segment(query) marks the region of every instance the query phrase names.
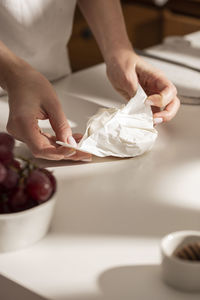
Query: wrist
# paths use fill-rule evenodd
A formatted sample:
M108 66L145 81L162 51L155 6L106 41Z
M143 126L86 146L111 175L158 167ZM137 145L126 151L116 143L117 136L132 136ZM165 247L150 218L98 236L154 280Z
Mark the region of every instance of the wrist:
M106 57L105 60L106 65L114 64L118 64L119 62L127 60L131 55L131 58L135 60L136 63L138 60L138 56L135 52L132 46L129 47L122 47L116 48L109 52Z

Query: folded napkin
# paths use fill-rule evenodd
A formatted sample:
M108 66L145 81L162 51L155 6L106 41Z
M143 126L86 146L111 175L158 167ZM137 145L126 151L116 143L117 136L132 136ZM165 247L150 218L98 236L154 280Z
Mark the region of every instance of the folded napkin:
M167 37L164 39L164 43L167 44L173 44L179 46L184 46L190 49L199 49L200 51L200 31L198 31L182 36L173 36Z
M121 157L132 157L140 155L151 149L157 137L157 132L153 125L153 118L150 105L146 103L147 96L141 87L139 85L136 95L125 105L123 105L119 108L110 108L106 109L104 108L99 110L96 115L92 116L88 121L86 131L82 139L76 147L72 147L77 150L93 154L100 157L110 156ZM69 144L58 141L56 142L60 145L72 148Z
M181 64L186 67L191 68L197 71L200 71L200 31L183 36L174 36L166 37L161 45L155 46L157 47L152 47L145 50L146 51L144 52L163 59L168 60L172 62Z

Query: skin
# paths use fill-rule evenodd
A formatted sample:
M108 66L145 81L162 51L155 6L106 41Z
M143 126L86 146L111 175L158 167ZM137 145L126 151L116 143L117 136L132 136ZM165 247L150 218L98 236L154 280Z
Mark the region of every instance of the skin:
M177 97L177 91L175 87L160 70L158 70L149 64L135 53L127 35L123 16L120 1L116 0L79 0L78 3L92 30L100 48L106 64L108 77L113 86L122 96L128 100L135 95L137 88L139 82L148 96L148 100L153 107L154 115L154 124L169 121L175 116L181 103Z
M131 51L131 53L123 54L120 60L114 58L112 62L107 66L107 71L108 77L115 88L121 95L128 100L135 95L137 89L138 81L143 88L148 96L147 100L152 106L154 122L155 124L170 121L176 114L180 106L180 101L177 96L177 91L175 87L166 77L161 71L156 69L141 58Z
M50 82L41 74L35 70L28 64L16 56L2 43L0 43L0 69L4 71L0 75L0 83L3 88L7 90L9 102L9 117L7 125L7 131L17 139L26 143L29 147L33 155L36 157L52 160L70 159L75 160L81 160L90 159L92 156L78 151L73 155L74 150L57 145L54 141L58 140L70 142L69 137L72 137L72 132L68 122L65 116L58 98ZM42 132L38 125L38 120L44 120L48 118L56 136L47 135L49 134ZM75 134L74 139L78 142L81 136L80 134Z
M7 125L7 130L17 139L26 143L35 157L53 160L60 160L65 159L76 160L91 160L91 155L81 152L59 146L55 143L56 139L73 144L76 139L77 143L83 135L77 134L72 136L72 132L57 96L52 86L46 78L27 63L13 53L0 41L0 85L7 90L9 99L9 117ZM158 70L151 66L140 57L136 55L128 38L126 30L119 0L79 0L78 4L90 26L98 43L106 64L108 77L115 89L128 100L136 93L138 82L141 84L148 96L148 101L153 105L154 111L154 122L159 123L171 120L176 114L180 105L175 86ZM43 120L48 118L56 136L51 136L41 131L38 125L38 120Z

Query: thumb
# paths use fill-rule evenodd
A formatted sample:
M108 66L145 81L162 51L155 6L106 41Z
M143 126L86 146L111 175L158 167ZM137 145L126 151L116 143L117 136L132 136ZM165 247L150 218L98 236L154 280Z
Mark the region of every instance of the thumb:
M168 84L162 89L160 93L151 95L149 96L147 102L148 100L149 104L159 107L164 107L170 103L176 96L177 91L176 90L175 86L171 85L173 84Z
M56 106L52 107L48 107L48 111L47 111L50 123L56 135L57 140L71 144L76 147L76 143L73 137L72 136L72 132L71 128L63 111L60 103L58 102L57 101Z
M138 81L137 74L134 72L133 71L130 75L126 75L125 82L124 80L123 84L118 87L116 87L116 89L125 99L129 101L132 97L134 97L137 91L138 87Z
M136 73L134 69L134 72L132 72L130 77L128 81L127 82L126 90L129 96L129 99L133 97L133 95L134 97L136 93L138 88L138 78Z

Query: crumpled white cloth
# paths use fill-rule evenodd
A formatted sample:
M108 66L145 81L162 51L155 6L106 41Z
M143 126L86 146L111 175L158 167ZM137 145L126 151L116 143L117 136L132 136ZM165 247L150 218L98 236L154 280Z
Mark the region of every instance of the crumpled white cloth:
M119 157L132 157L140 155L151 149L157 137L157 132L153 125L153 118L150 105L146 103L147 96L140 85L136 94L126 105L123 105L119 108L100 109L97 114L91 117L88 121L86 131L78 146L73 148L80 151L87 152L100 157L112 156ZM64 146L72 148L69 144L57 141L57 143Z

